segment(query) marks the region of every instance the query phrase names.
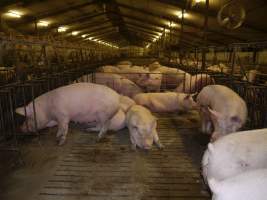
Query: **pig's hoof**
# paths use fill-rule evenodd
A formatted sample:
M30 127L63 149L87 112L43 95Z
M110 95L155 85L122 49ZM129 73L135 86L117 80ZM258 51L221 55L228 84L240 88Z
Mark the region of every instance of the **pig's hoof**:
M62 137L58 139L58 145L61 146L65 144L65 138L62 138Z
M166 147L164 145L160 144L159 146L158 144L158 149L161 150L162 150Z
M136 151L136 145L131 145L131 149L132 151Z

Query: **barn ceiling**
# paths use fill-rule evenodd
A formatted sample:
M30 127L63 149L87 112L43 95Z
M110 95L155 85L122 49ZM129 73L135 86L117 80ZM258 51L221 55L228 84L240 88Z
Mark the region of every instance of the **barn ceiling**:
M40 35L48 35L72 41L95 40L101 40L121 47L130 45L145 46L153 42L163 33L164 29L170 31L173 37L178 39L180 45L194 46L203 45L205 36L207 45L222 45L237 42L263 41L267 39L267 23L263 20L267 18L267 2L264 0L233 0L237 3L243 6L246 11L246 18L243 24L240 28L233 30L229 30L220 26L217 21L217 14L220 8L230 0L209 0L209 6L207 10L205 0L199 0L193 7L191 3L198 0L24 0L19 1L15 0L1 0L0 5L0 10L2 17L2 21L11 28L23 34ZM10 11L20 11L21 17L17 18L8 16L5 14ZM186 14L183 19L179 18L179 13L184 9ZM58 27L66 27L66 32L58 32ZM40 21L49 23L46 26L41 26ZM207 25L205 28L205 15Z

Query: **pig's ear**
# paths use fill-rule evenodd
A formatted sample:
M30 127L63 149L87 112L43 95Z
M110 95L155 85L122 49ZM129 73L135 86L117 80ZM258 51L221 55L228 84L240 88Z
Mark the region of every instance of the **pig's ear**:
M20 108L16 108L15 112L20 115L25 116L25 111L24 107L18 107Z
M212 120L217 121L221 119L223 117L222 114L216 111L211 109L211 108L208 107L208 111L210 115Z
M217 181L213 178L209 179L208 180L208 184L211 190L214 194L218 194L220 190L220 185L218 181Z

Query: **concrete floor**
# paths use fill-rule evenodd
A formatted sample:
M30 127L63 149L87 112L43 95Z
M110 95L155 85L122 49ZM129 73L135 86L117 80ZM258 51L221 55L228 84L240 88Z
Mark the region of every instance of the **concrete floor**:
M96 143L96 139L97 133L86 133L76 127L72 127L69 132L66 145L59 147L55 145L55 128L48 130L42 132L40 140L37 137L20 140L21 156L14 152L0 152L0 173L1 177L0 184L0 200L79 200L90 199L94 200L117 199L129 200L154 199L174 199L178 200L187 199L195 200L210 199L209 194L205 189L202 183L199 170L201 157L207 143L207 138L198 132L199 120L198 115L193 112L179 115L173 114L161 114L157 116L159 118L158 127L159 136L165 148L162 152L155 147L150 152L145 152L141 150L134 152L130 149L130 144L128 130L124 129L116 133L110 133L101 143ZM20 163L18 158L22 158L24 164Z

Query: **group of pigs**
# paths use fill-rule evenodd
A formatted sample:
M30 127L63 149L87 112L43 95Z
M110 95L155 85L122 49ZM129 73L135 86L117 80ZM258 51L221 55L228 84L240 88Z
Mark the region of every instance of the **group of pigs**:
M220 85L205 85L197 95L191 91L179 91L175 90L171 92L159 93L157 86L152 89L151 74L145 73L141 75L127 72L127 78L120 74L118 80L128 80L132 84L146 87L147 91L157 91L152 93L142 93L143 87L138 93L131 93L131 87L126 88L127 83L114 83L115 79L108 81L108 76L118 75L112 71L107 72L108 68L112 69L119 68L123 71L125 63L121 63L116 66L107 66L100 68L106 73L99 73L100 77L95 76L96 83L75 83L55 89L40 96L26 106L15 109L17 113L26 116L26 120L21 127L21 131L34 131L48 127L58 126L57 137L60 146L65 142L68 131L69 121L85 124L89 131L99 131L98 139L102 138L108 130L119 130L127 126L129 130L132 149L140 148L150 149L154 143L159 148L163 148L157 133L157 118L150 112L170 112L198 110L201 118L201 132L211 134L211 139L202 161L202 172L204 179L209 186L213 194L213 200L234 200L238 199L249 200L263 200L267 194L266 186L267 180L267 161L267 129L237 132L245 123L247 119L247 106L243 99L228 87ZM157 77L161 76L162 82L164 73L156 73ZM158 62L148 66L152 69ZM196 102L192 99L196 95ZM117 88L124 88L123 91ZM78 81L82 81L82 76Z

